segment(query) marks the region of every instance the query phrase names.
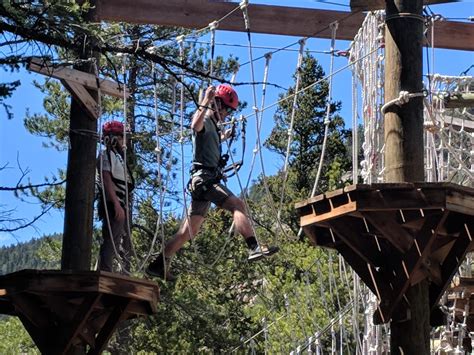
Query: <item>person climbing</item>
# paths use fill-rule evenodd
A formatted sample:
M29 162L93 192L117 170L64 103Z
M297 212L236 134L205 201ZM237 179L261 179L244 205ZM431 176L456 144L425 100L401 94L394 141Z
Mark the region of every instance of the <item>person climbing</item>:
M223 177L222 170L225 166L227 160L222 156L221 147L222 140L230 138L233 133L231 128L222 133L220 127L226 117L237 109L239 101L236 91L230 85L222 84L216 87L212 86L208 87L202 100L193 116L191 126L192 130L193 156L191 171L191 176L188 186L191 196L191 203L188 212L188 218L184 219L178 231L171 240L166 243L160 255L151 262L145 270L148 275L162 278L171 281L175 278L170 271L171 257L188 241L197 235L208 211L211 203L232 213L236 230L243 236L249 250L248 261L254 261L272 255L280 249L274 246L270 247L260 245L255 237L251 223L247 213L244 201L234 195L221 181Z
M99 154L97 162L99 199L98 200L98 212L99 218L102 222L102 243L100 248L99 261L99 269L104 271L113 272L113 262L116 252L120 254L122 273L130 273L130 260L132 247L130 237L126 223L127 219L126 198L126 192L130 193L134 187L133 179L128 167L124 159L124 125L118 121L109 121L104 124L102 129L103 135L102 143L106 146Z

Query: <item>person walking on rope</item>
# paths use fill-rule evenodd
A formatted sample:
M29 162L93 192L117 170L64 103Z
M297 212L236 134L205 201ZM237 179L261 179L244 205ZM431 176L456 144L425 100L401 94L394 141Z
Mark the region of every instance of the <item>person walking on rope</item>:
M178 231L171 240L167 242L159 256L149 264L145 271L149 276L156 276L168 280L174 280L175 278L170 271L171 258L183 245L197 234L212 203L232 213L236 229L244 238L249 250L248 261L254 261L278 252L278 247L267 247L258 243L255 237L251 223L247 213L244 201L234 195L221 181L223 177L222 169L225 168L226 160L222 155L221 148L221 142L232 135L232 129L221 132L220 125L231 112L237 109L238 103L238 95L232 87L223 83L216 87L210 86L206 91L204 97L192 119L191 127L193 131L192 139L193 145L193 157L190 180L188 186L191 196L191 204L188 210L188 218L184 219Z
M108 121L103 126L103 138L102 142L106 148L99 153L97 164L99 193L98 210L99 219L102 221L102 243L100 248L99 261L99 269L104 271L113 272L113 264L114 256L119 255L121 259L119 263L122 268L122 272L127 273L130 271L130 260L132 247L127 225L126 192L130 193L134 187L133 180L128 167L124 159L124 152L123 148L124 142L124 127L122 123L117 121Z

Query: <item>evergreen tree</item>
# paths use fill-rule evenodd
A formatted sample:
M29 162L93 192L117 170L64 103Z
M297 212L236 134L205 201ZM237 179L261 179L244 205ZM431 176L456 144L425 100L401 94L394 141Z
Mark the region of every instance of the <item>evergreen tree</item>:
M328 81L324 80L325 74L322 68L312 55L308 54L304 57L300 70L300 90L309 86L310 88L298 94L295 109L293 105L293 98L288 99L281 102L274 117L275 124L270 137L265 143L267 147L285 157L287 149L288 133L293 109L295 110L292 142L290 146L289 168L296 174L292 183L297 191L301 191L302 197L306 197L311 193L320 159L324 137L327 106L329 87ZM341 179L344 172L348 171L350 164L346 144L349 137L349 131L344 128L344 121L338 113L341 106L341 102L331 102L329 121L329 133L327 141L326 156L322 170L322 176L318 189L320 193L336 187L342 183ZM289 88L286 94L279 95L281 99L295 94L295 86Z

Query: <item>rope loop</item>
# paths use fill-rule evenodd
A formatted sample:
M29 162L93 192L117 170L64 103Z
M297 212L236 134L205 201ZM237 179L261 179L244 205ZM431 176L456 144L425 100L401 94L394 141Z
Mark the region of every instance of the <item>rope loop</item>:
M218 27L219 25L219 21L215 20L217 21L214 21L210 23L209 24L208 26L211 31L215 31Z
M408 103L412 98L421 97L425 97L429 94L428 93L425 89L423 91L415 93L411 93L407 91L400 91L399 96L398 98L391 100L382 106L381 111L384 115L389 107L394 105L401 106Z

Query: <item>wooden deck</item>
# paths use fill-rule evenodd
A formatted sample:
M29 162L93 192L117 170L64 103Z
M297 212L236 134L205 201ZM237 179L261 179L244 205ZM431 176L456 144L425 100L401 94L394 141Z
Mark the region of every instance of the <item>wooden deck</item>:
M0 277L0 313L18 316L41 352L45 354L66 354L75 346L81 344L87 346L88 354L98 354L102 352L117 326L121 321L135 317L151 315L157 312L156 305L160 294L157 283L106 272L82 272L49 270L23 270Z
M466 254L473 248L472 237L474 233L474 189L447 183L400 183L390 184L354 185L315 197L296 204L296 208L300 215L300 224L313 245L331 248L338 250L380 301L375 317L376 323L385 323L393 319L403 319L409 316L408 308L404 296L408 288L426 278L430 279L430 306L434 309Z

